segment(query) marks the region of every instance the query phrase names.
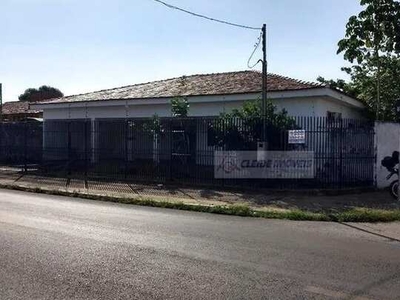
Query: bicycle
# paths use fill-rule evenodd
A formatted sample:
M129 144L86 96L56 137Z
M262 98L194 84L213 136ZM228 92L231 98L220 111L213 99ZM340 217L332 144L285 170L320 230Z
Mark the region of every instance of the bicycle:
M393 175L399 175L399 170L398 166L397 169L395 166L399 164L399 153L398 151L394 151L391 157L389 156L385 157L381 162L382 167L383 166L390 172L386 178L387 180L391 179ZM389 186L389 191L393 198L397 200L398 198L399 181L398 178L397 179L391 182Z

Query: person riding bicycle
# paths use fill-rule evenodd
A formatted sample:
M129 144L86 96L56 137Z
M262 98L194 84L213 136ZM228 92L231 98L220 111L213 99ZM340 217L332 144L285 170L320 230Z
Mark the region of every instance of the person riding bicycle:
M399 153L398 151L394 151L391 156L384 157L382 161L381 160L381 165L387 169L390 173L386 178L388 181L395 174L399 175L399 168L395 166L399 164ZM399 180L397 179L390 183L389 190L393 198L398 199L399 184Z
M391 156L384 157L382 161L381 160L381 165L386 168L391 173L396 173L395 167L398 163L399 165L399 153L398 151L394 151Z

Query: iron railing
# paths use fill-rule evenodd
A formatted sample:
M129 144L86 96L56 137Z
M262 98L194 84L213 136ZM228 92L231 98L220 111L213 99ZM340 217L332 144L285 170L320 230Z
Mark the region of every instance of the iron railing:
M37 122L0 123L0 168L49 176L74 178L139 181L184 184L198 184L210 186L224 186L286 189L291 188L338 188L372 186L374 169L374 132L372 124L359 120L335 120L319 117L298 117L291 120L276 120L267 122L266 142L268 151L314 151L314 177L303 179L217 179L214 175L214 150L237 151L257 151L257 143L262 137L262 123L260 119L216 118L201 118L152 118L111 120L107 119L91 120L47 120L43 123ZM288 131L294 129L301 129L305 131L306 140L304 144L288 144Z

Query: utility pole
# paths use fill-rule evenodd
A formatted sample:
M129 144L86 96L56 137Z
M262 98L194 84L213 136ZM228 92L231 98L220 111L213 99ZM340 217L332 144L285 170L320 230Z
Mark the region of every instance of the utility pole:
M262 31L262 49L263 53L262 66L262 108L263 126L262 141L264 144L264 150L266 150L266 113L267 91L267 69L266 48L266 24L263 24Z
M2 122L3 118L3 109L2 105L3 107L2 94L2 83L0 83L0 122Z

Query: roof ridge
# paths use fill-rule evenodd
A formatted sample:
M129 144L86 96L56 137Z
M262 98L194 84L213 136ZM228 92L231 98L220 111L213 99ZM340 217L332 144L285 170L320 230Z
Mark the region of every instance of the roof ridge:
M18 104L28 104L30 103L26 101L22 101L16 100L15 101L11 101L3 102L2 104L3 106L9 104L9 105Z
M270 75L274 76L287 80L291 80L301 84L307 85L311 85L316 87L321 86L322 88L323 84L317 82L301 80L296 78L291 77L278 74L274 73L268 73L268 75Z
M86 92L77 94L70 95L62 97L50 99L45 100L54 100L63 98L67 98L85 95L87 94L104 92L106 91L110 91L127 88L132 87L136 87L152 83L159 83L184 78L186 79L194 77L201 77L217 75L237 74L242 73L257 73L261 74L262 72L258 70L241 70L237 71L217 72L211 73L199 74L185 75L177 76L165 79L150 81L139 83L121 86L112 88L108 88L90 92ZM290 77L268 72L266 76L274 76L279 77L283 79L290 80L303 84L318 85L317 83L303 81L296 79Z
M152 83L158 83L163 82L180 79L181 78L189 78L193 77L219 75L230 74L234 74L250 72L259 72L255 70L242 70L240 71L236 71L220 72L212 73L200 74L184 75L178 76L165 79L150 81L139 83L122 86L117 87L113 88L109 88L95 91L76 94L50 99L45 99L48 100L53 100L72 97L80 96L93 93L98 93L106 91L110 91L131 87L135 87Z
M63 103L79 101L96 101L134 98L165 97L172 97L176 94L183 95L204 95L228 93L261 92L262 74L260 70L246 70L221 72L202 74L185 75L159 80L145 82L88 92L56 98L44 100L44 104L52 102L57 103ZM323 86L313 82L299 80L274 73L268 73L267 76L271 82L268 87L270 91L274 91L308 89ZM183 87L187 84L187 88Z

